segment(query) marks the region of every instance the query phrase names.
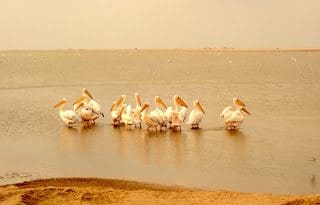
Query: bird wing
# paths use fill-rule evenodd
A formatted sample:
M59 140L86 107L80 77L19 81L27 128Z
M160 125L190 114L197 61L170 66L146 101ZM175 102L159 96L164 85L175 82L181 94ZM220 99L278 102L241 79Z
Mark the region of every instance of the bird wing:
M164 116L166 116L168 121L172 121L172 117L173 109L172 107L168 107L164 114L166 115Z
M159 116L157 111L151 111L149 115L149 118L153 121L159 124L163 123L160 116Z
M119 114L120 113L116 110L115 110L111 112L111 117L113 120L117 118L118 118Z
M233 111L232 110L232 106L227 106L229 107L224 108L220 115L220 117L224 118L222 119L227 119L228 118L232 115Z
M62 117L68 120L73 121L77 121L77 117L75 112L72 110L65 110L61 113L61 117Z
M239 122L243 121L244 117L243 116L240 112L241 111L234 111L229 118L226 119L226 122Z
M162 110L158 109L154 110L156 111L158 115L161 119L162 122L165 123L167 122L167 118L165 114Z
M87 104L88 108L89 107L95 112L99 114L101 113L101 107L96 101L92 100L90 100Z
M183 107L182 107L179 113L179 116L180 120L184 122L186 118L187 110L187 108Z
M133 114L133 111L131 105L128 105L126 108L126 114L131 115Z
M128 124L132 124L133 123L133 119L132 118L129 114L125 113L124 112L121 116L122 121Z
M190 114L189 115L188 124L199 124L201 121L204 115L202 112L196 110L192 110Z

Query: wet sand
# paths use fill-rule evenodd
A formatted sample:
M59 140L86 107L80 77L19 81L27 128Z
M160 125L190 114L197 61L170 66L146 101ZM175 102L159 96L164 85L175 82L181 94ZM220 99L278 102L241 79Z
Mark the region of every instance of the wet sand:
M320 195L300 196L285 195L257 194L241 193L225 191L220 191L193 189L180 187L173 187L142 183L130 181L99 179L62 178L58 179L39 180L12 185L4 186L0 187L0 204L17 204L21 203L26 204L220 204L224 205L231 204L236 205L261 204L286 204L290 205L299 204L316 204L320 203Z
M320 51L246 51L224 50L165 50L153 51L149 50L99 51L72 50L68 51L0 51L0 111L1 115L0 130L0 184L10 184L34 179L58 177L91 177L120 179L172 185L219 189L241 192L284 194L315 194L320 192L319 178L320 168L320 138L318 129L320 124ZM172 105L172 96L177 93L191 106L194 99L198 98L207 112L200 130L191 130L185 125L181 133L166 132L160 133L149 133L142 129L128 131L123 128L113 130L107 113L112 101L122 94L126 94L132 104L134 91L141 93L143 101L152 101L153 96L160 95L166 103ZM60 120L58 114L52 107L62 96L72 101L78 98L83 87L87 87L102 106L107 116L98 120L96 127L85 129L79 126L74 129L67 129ZM219 115L222 109L229 104L235 95L245 102L253 115L246 118L239 132L227 132Z

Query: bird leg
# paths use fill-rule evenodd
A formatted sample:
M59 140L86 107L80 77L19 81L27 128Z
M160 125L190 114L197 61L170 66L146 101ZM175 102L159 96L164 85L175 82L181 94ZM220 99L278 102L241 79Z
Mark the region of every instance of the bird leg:
M166 129L166 125L161 125L160 127L160 131L165 131ZM164 128L164 129L163 130L163 128Z
M176 125L172 126L173 131L180 131L181 133L181 125Z
M86 128L90 127L91 123L90 124L90 120L86 121L83 121L84 125L84 128Z
M120 124L120 120L117 118L113 120L113 125L114 127L118 127Z
M191 129L198 129L199 128L197 124L191 124Z
M232 125L230 125L226 127L228 128L226 129L231 130L237 130L237 127Z
M126 124L126 129L131 130L132 129L132 125L134 124Z

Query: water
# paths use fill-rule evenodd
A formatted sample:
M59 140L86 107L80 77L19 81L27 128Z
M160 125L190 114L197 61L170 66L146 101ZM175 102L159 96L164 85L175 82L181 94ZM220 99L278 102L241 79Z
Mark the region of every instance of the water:
M248 192L291 193L320 193L320 137L318 129L320 125L320 51L262 51L158 50L86 51L71 50L69 51L0 51L0 120L0 185L38 178L57 177L93 177L126 179L159 183ZM121 94L127 95L129 103L134 103L133 93L140 92L143 101L152 102L155 95L161 96L167 104L173 105L172 95L179 94L192 108L192 100L199 99L207 113L199 130L190 130L186 124L181 133L168 131L161 133L148 132L143 129L128 130L111 126L108 111L112 102ZM71 102L78 98L83 87L88 88L107 114L105 118L99 119L95 127L86 129L79 127L70 130L64 126L58 115L58 110L51 107L64 96ZM252 115L247 116L239 132L227 132L219 115L224 106L231 105L233 96L237 96L246 103ZM71 108L70 102L67 107Z

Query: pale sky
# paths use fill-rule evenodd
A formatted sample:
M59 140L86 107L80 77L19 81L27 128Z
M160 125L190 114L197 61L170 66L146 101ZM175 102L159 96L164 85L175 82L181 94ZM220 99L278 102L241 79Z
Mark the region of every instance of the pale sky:
M225 46L239 48L273 48L320 47L320 0L0 0L0 49L65 49L69 48L100 49L125 48L188 48L221 47Z

